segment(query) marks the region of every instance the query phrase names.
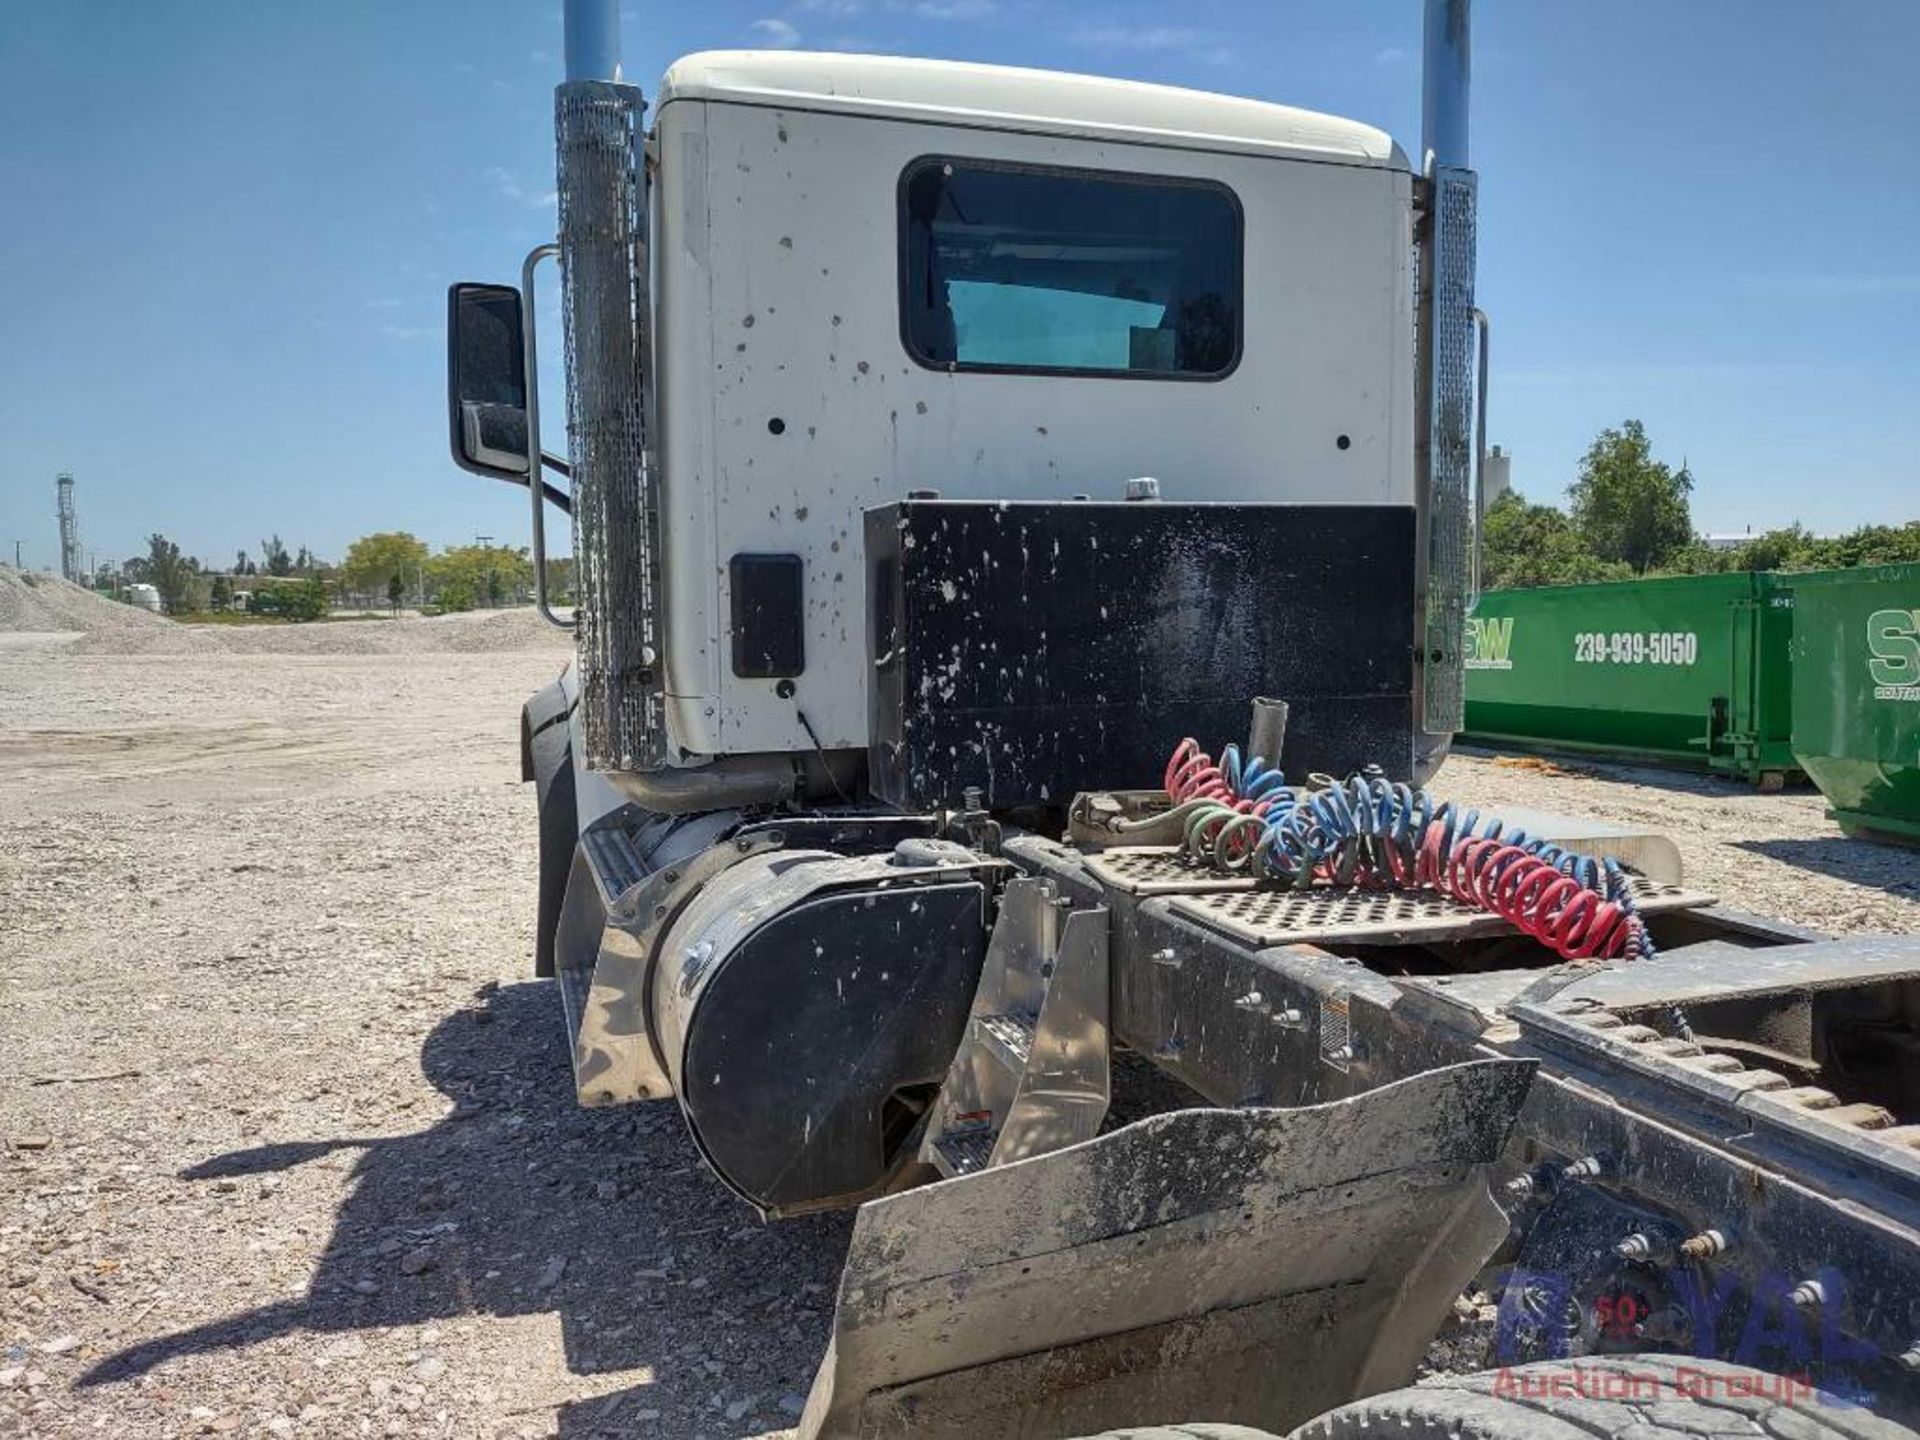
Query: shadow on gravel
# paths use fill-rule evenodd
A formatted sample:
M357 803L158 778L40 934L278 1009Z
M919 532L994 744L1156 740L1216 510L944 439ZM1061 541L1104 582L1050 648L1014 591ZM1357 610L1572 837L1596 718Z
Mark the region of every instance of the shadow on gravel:
M646 1370L644 1382L591 1401L554 1407L562 1436L610 1435L649 1418L676 1435L704 1426L734 1434L793 1422L779 1402L804 1395L826 1341L852 1217L845 1213L765 1225L705 1169L673 1104L594 1111L576 1107L552 986L532 983L481 991L474 1004L439 1022L422 1049L423 1072L456 1103L452 1113L419 1134L276 1144L211 1157L181 1177L209 1182L288 1169L340 1149L360 1149L352 1187L307 1295L130 1347L103 1360L81 1379L88 1386L128 1380L178 1357L230 1349L297 1332L339 1335L321 1351L343 1359L358 1353L351 1331L471 1316L554 1313L560 1321L568 1369L577 1374Z
M1891 841L1835 834L1806 839L1771 839L1734 841L1733 846L1780 862L1891 893L1920 894L1920 850Z

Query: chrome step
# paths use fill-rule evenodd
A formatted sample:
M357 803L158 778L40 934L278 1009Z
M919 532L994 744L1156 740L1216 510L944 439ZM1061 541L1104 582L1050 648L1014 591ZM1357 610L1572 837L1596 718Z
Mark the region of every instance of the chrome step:
M1077 906L1048 880L1020 876L1005 886L966 1028L935 1103L920 1158L948 1178L982 1171L1093 1139L1110 1102L1108 1010L1109 997L1108 912L1104 907Z
M588 858L605 907L612 908L623 895L648 877L649 869L642 857L634 834L621 823L604 823L587 830L581 837L581 848Z
M935 1167L945 1179L975 1173L987 1168L999 1135L999 1131L984 1124L946 1132L935 1138L928 1155Z
M1031 1056L1038 1017L1028 1014L1005 1013L974 1016L974 1023L988 1049L1016 1072L1024 1071Z

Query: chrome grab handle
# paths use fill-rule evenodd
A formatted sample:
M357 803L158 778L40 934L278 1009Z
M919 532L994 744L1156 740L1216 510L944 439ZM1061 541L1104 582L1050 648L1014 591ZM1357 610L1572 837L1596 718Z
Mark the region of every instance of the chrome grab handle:
M559 256L559 244L549 243L534 247L523 262L520 295L524 369L526 388L527 456L531 513L531 558L533 566L535 602L538 613L556 627L572 631L577 625L577 618L564 618L554 613L548 600L544 511L546 504L540 420L535 311L535 273L540 260Z
M1465 610L1471 615L1481 595L1486 503L1485 478L1487 451L1487 418L1490 336L1490 323L1486 312L1476 307L1472 312L1476 331L1477 366L1475 396L1475 451L1472 505L1473 523L1469 582Z

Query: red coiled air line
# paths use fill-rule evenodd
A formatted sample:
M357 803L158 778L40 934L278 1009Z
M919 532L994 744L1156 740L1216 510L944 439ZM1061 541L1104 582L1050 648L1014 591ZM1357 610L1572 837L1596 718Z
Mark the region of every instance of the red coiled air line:
M1442 827L1431 826L1422 847L1418 879L1456 900L1497 915L1566 959L1615 958L1628 952L1639 918L1538 856L1503 840L1463 836L1456 840L1443 866L1438 855Z
M1232 806L1236 798L1220 766L1191 738L1185 738L1174 750L1165 771L1164 788L1174 803L1179 804L1195 799L1213 799Z
M1566 959L1578 960L1647 953L1643 923L1628 900L1608 898L1520 843L1454 829L1428 807L1424 831L1415 837L1411 866L1396 846L1386 847L1387 866L1363 865L1351 877L1353 883L1407 889L1430 888L1459 902L1499 916ZM1237 794L1223 768L1190 737L1178 744L1165 768L1164 787L1174 804L1208 800L1221 808L1199 820L1208 846L1234 814L1265 816L1271 803ZM1329 876L1324 862L1318 869L1320 879Z

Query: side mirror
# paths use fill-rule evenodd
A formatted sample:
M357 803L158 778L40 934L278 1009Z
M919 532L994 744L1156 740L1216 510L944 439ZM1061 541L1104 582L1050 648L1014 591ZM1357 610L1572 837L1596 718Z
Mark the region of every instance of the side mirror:
M523 342L520 292L509 286L458 282L449 289L448 340L448 388L451 454L458 466L476 473L528 484L528 401Z

